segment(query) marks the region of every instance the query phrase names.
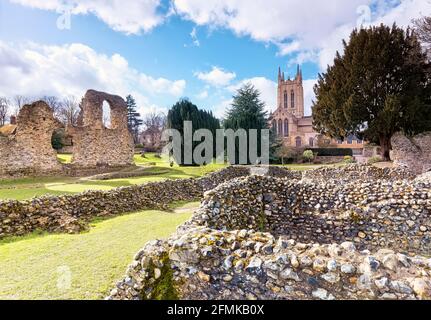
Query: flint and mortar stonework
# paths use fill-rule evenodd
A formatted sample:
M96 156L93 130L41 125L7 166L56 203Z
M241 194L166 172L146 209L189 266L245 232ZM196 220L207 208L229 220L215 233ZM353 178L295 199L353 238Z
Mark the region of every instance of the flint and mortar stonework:
M79 167L114 166L122 166L133 165L134 145L133 138L127 127L127 109L126 102L121 97L93 90L88 90L84 98L81 107L80 121L78 127L69 126L66 131L72 137L73 143L73 159L72 164ZM105 127L103 121L103 104L105 100L110 106L110 115L111 125L109 129Z
M42 230L50 232L68 232L72 233L84 230L87 226L88 222L97 217L112 216L147 209L168 209L168 204L175 201L192 201L202 198L205 191L210 190L222 183L237 177L249 175L250 170L244 167L229 167L200 179L168 180L164 182L152 183L137 186L117 188L111 191L89 191L78 195L50 196L24 201L0 201L0 237L25 235L36 230ZM286 171L286 176L291 171Z
M410 138L400 133L394 135L391 140L392 148L391 157L395 165L404 166L417 174L424 173L431 170L431 132L423 133Z
M401 169L381 169L355 165L342 169L323 169L314 174L318 180L312 184L307 178L295 181L296 177L248 176L229 181L206 193L200 207L189 221L178 228L176 234L166 241L154 241L149 243L136 255L123 280L119 281L107 299L158 299L162 298L197 299L319 299L323 300L344 299L431 299L431 246L431 180L425 175L414 181L412 175ZM343 175L347 176L342 183L337 182L337 175Z
M11 175L18 176L23 176L48 173L61 173L62 167L57 158L56 153L52 147L51 142L51 138L54 131L62 125L54 118L51 110L45 102L40 101L29 105L25 105L20 111L18 116L16 128L9 135L5 136L0 135L0 176L7 176Z

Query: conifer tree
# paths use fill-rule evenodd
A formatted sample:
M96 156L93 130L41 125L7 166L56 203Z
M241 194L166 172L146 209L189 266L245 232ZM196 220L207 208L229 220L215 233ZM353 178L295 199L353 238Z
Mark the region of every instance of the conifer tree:
M348 43L344 41L344 51L343 55L337 52L333 66L329 66L326 72L319 75L318 83L315 87L316 100L313 107L314 128L321 133L338 139L353 135L371 142L377 143L381 146L383 158L389 160L390 141L393 134L398 131L403 131L407 134L415 134L431 129L430 78L430 66L415 34L410 30L405 31L394 24L391 28L383 25L366 29L354 30L351 35Z
M247 132L251 129L257 129L258 133L257 146L258 153L261 149L261 132L265 129L269 129L268 124L268 115L265 110L265 103L260 100L260 93L252 84L248 83L239 89L237 93L233 98L233 102L230 109L227 111L226 118L223 123L224 128L236 131L240 129L245 129ZM238 141L236 143L236 163L239 159L238 155L240 146ZM270 145L274 147L274 153L277 146L274 146L274 141L270 141ZM249 136L248 134L247 149L249 145ZM248 160L249 164L251 164L249 160Z
M139 138L139 131L140 127L143 123L140 113L137 112L137 105L135 100L132 95L128 95L126 98L127 109L128 125L129 130L132 134L134 138L135 143L137 143Z

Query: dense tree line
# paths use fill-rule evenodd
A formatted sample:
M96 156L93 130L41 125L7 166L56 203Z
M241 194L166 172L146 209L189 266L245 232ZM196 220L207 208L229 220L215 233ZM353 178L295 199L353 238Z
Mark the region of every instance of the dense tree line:
M200 129L209 129L214 137L216 137L216 130L220 128L220 121L215 117L213 115L211 111L201 110L188 99L181 99L169 110L167 118L167 128L177 130L183 138L181 147L182 151L181 159L173 159L178 163L184 164L184 121L191 121L193 126L193 134ZM195 140L192 144L192 150L194 151L196 147L200 142ZM213 154L215 155L216 148L215 145L216 142L214 138L213 145Z

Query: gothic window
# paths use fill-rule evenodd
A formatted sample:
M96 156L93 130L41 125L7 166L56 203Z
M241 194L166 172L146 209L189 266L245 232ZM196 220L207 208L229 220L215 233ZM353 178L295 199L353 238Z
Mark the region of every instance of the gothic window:
M314 147L314 139L313 138L309 138L309 145L310 147Z
M277 132L277 124L276 120L273 120L272 123L272 128L275 133Z
M302 141L301 137L296 137L295 142L296 140L296 147L301 147L302 145Z
M289 128L288 121L286 118L284 121L284 136L287 137L289 136Z
M288 95L286 89L284 92L284 108L288 108Z
M278 122L278 135L281 136L282 136L283 132L283 124L281 118Z
M294 108L295 108L295 94L293 90L291 92L291 107Z

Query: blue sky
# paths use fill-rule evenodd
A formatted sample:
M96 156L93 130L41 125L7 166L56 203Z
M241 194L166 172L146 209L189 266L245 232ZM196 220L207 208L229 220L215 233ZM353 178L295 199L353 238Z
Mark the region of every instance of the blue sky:
M260 91L269 111L275 109L277 71L279 66L293 76L298 62L303 67L307 114L313 97L312 88L318 73L331 63L336 50L341 50L341 42L357 24L397 23L406 27L413 18L431 14L431 0L331 0L327 1L295 0L207 0L114 0L110 1L94 0L0 0L0 75L0 96L12 97L19 94L35 97L45 95L72 96L81 97L89 88L106 91L124 96L129 93L135 95L142 114L157 111L165 111L181 97L188 97L200 107L211 110L220 118L228 106L236 89L245 82L252 82ZM70 28L60 29L56 22L65 22L70 15Z

